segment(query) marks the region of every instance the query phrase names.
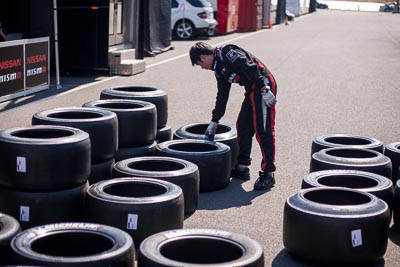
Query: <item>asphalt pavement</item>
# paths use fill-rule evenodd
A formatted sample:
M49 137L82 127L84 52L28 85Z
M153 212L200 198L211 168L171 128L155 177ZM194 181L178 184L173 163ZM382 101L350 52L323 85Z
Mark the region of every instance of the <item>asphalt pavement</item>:
M275 76L278 86L278 98L276 118L277 158L276 186L268 191L253 191L253 185L258 173L261 159L257 142L253 143L251 174L252 180L246 182L232 180L229 186L223 190L200 194L198 210L184 221L184 228L209 228L235 232L249 236L261 244L264 250L265 266L283 267L318 266L309 262L303 262L291 256L285 251L282 240L283 210L286 199L300 190L302 179L309 171L311 144L314 137L324 134L343 133L364 135L376 138L387 144L400 141L399 109L400 97L400 15L390 13L319 10L315 13L296 18L287 25L281 25L255 32L230 34L209 38L199 38L215 45L229 42L242 46L256 55L264 62ZM62 77L63 90L52 89L27 97L0 104L0 129L29 125L33 114L39 111L56 107L79 106L86 102L98 99L102 90L112 85L136 85L157 87L167 92L169 99L169 124L173 131L179 127L193 122L209 122L216 95L216 85L213 73L192 67L187 53L190 47L196 40L171 42L175 49L145 60L147 67L144 73L128 77L113 76L73 78ZM400 257L400 231L391 227L387 252L383 261L369 265L375 267L398 267ZM234 125L244 92L241 87L233 85L226 113L220 123Z

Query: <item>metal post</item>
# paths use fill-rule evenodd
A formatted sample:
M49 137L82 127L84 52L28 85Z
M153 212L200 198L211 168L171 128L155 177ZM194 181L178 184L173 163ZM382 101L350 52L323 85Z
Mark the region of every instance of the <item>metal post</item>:
M61 89L62 87L60 84L59 62L59 58L58 41L58 26L57 7L57 0L53 0L53 9L54 29L54 36L55 54L55 58L56 78L56 89Z
M137 19L136 24L137 25L136 30L136 36L135 55L136 59L143 59L144 57L144 36L145 16L145 10L146 0L138 0L137 3L137 10L136 15Z

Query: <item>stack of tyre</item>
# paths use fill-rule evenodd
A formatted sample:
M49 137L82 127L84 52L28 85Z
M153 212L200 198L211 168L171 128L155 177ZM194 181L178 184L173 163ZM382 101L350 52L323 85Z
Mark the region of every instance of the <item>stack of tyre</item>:
M88 133L76 128L63 126L43 125L12 128L0 131L0 159L2 163L0 167L0 212L10 215L18 220L22 229L26 229L35 226L50 223L74 221L81 221L83 214L83 205L84 195L88 186L87 182L90 172L90 141Z
M104 100L97 100L86 103L82 106L87 107L102 109L116 114L118 119L118 148L115 156L115 160L118 161L128 158L148 155L152 154L157 143L155 140L156 136L156 108L154 104L144 101L125 99L108 99Z
M116 153L118 145L118 122L116 114L110 111L96 108L68 107L63 107L42 111L34 114L32 118L32 125L58 125L72 127L80 129L88 133L91 144L91 171L88 179L91 184L101 180L110 179L113 165L115 162L114 157Z
M365 136L341 134L330 134L317 137L313 140L310 167L310 173L303 178L301 190L288 198L285 204L283 227L283 242L286 250L290 253L303 259L332 265L365 264L381 260L386 252L391 218L391 211L394 205L393 201L394 192L392 178L392 161L383 154L384 148L383 143L377 139Z
M128 85L126 86L116 86L105 89L101 92L100 97L101 100L110 99L121 99L136 100L148 102L154 104L156 108L156 134L155 141L160 142L171 140L172 136L171 127L167 125L168 119L168 96L166 92L160 89L152 87L140 86L134 86Z
M392 165L392 181L395 187L394 199L393 204L393 222L396 227L400 227L400 142L392 142L394 143L386 144L384 154L391 159Z
M173 140L161 143L156 146L155 154L159 156L179 158L185 160L195 163L199 167L200 181L200 192L214 191L222 189L229 185L230 181L230 174L232 166L236 161L238 150L236 130L229 126L221 124L218 127L214 140L206 140L204 133L208 125L203 123L194 123L179 128L175 131Z
M132 177L150 178L170 182L180 187L184 197L184 215L190 215L196 211L197 207L199 192L199 181L200 179L198 166L195 164L189 161L177 158L168 157L147 156L149 157L140 157L132 158L120 161L115 164L112 176L113 178Z

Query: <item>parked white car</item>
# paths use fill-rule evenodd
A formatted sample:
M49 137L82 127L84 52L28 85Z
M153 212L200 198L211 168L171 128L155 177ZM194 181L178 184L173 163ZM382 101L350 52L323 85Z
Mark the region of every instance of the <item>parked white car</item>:
M209 1L207 0L171 0L171 28L173 35L178 37L180 39L189 39L195 36L200 34L204 34L213 35L217 23L214 17L214 11Z

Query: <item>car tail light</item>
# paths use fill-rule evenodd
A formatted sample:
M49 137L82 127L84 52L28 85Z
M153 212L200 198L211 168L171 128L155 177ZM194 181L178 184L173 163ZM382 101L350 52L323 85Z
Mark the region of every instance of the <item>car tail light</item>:
M206 19L207 17L207 12L202 12L197 14L198 16L199 17L203 19Z

